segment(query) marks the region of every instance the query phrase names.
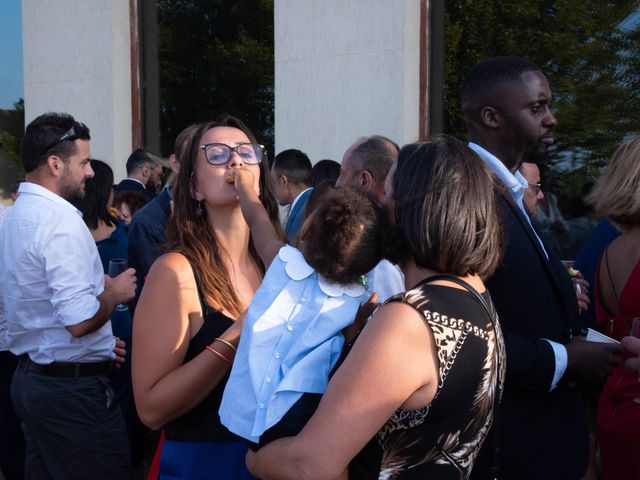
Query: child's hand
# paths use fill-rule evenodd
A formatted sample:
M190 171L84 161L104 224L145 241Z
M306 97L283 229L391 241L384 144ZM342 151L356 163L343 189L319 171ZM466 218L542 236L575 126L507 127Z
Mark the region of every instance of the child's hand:
M234 184L237 190L241 185L253 187L254 182L255 178L253 173L249 169L241 168L236 168L232 170L232 175L234 179Z
M379 305L378 300L378 295L375 291L366 302L360 305L353 323L342 330L345 340L347 344L351 343L357 336L364 326L367 320Z

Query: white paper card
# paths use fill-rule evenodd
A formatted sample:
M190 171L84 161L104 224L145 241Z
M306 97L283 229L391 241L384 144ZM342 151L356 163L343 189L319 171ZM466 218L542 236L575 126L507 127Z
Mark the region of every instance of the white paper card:
M589 328L586 338L587 341L605 343L613 343L620 344L620 342L605 335L593 329Z

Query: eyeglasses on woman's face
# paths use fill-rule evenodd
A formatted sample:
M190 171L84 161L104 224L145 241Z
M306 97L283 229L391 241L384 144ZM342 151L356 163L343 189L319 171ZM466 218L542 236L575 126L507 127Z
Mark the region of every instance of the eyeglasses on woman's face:
M212 165L224 165L230 160L232 153L236 153L241 159L244 164L255 165L261 163L265 154L263 145L251 143L239 143L234 146L230 146L223 143L209 143L200 147L204 152L207 162Z

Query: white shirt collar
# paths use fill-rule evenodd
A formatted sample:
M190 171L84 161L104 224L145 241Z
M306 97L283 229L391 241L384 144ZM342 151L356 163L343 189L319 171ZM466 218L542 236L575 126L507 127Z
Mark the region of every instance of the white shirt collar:
M299 193L291 204L290 209L292 212L296 204L299 200L302 195L309 190L313 189L310 187L306 189Z
M482 159L486 161L494 172L512 193L513 196L522 195L528 186L526 179L521 174L518 170L515 174L510 172L508 168L498 158L481 146L470 141L469 147L477 153Z
M38 184L26 181L24 181L19 186L18 193L21 194L25 193L40 196L48 199L65 208L71 209L76 212L80 217L82 214L74 205L50 190Z
M548 257L545 247L532 224L529 215L524 207L523 199L525 190L528 186L528 182L518 170L515 175L511 173L503 163L494 155L479 145L469 141L469 147L473 150L484 160L510 191L513 198L524 216L529 223L544 253Z

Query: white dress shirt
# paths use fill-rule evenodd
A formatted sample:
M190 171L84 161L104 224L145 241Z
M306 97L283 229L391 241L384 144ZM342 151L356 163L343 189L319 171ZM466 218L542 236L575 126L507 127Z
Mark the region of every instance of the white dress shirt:
M339 358L344 342L341 330L353 322L364 287L358 284L345 286L328 282L306 263L300 251L288 245L281 248L268 270L260 287L256 292L249 307L232 369L224 391L219 412L221 421L231 432L256 443L264 432L277 423L304 393L323 393L328 385L329 375Z
M19 196L0 230L0 293L3 297L7 314L7 338L10 351L17 355L28 353L32 361L41 364L56 362L95 362L113 359L114 340L110 320L96 331L76 339L65 327L78 324L93 317L99 308L98 296L104 291L104 274L96 245L78 210L68 202L44 187L24 181L19 188Z
M374 291L378 295L378 302L383 303L392 296L405 291L404 276L400 268L384 258L366 275L367 279L366 290L361 299L361 303L366 302Z
M509 190L514 200L529 223L535 235L538 242L548 259L548 255L541 240L532 225L528 214L525 209L523 204L524 190L528 187L528 183L524 177L517 170L514 176L499 159L482 147L474 143L470 142L469 147L473 150L483 159L506 186ZM551 390L553 390L562 377L566 370L568 359L566 348L561 344L544 338L553 349L556 363L554 375L551 385Z

